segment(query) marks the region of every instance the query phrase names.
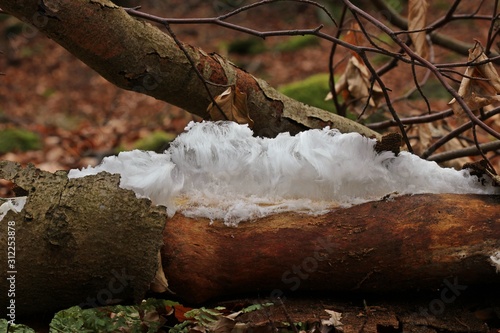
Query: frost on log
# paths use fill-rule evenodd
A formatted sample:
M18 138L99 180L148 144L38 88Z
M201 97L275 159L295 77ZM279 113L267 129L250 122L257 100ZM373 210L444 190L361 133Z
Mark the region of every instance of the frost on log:
M0 177L13 180L27 196L23 209L16 213L10 209L1 222L16 221L16 305L19 315L60 309L74 305L140 301L147 291L155 275L163 230L162 264L171 290L184 301L200 302L225 295L256 292L273 296L282 296L294 291L361 291L380 292L438 288L444 278L458 277L463 284L498 285L499 279L491 258L498 254L500 247L500 195L460 195L452 194L407 196L371 202L317 216L294 213L276 214L230 227L218 222L210 224L208 220L188 218L179 213L165 223L164 207L152 207L149 200L137 199L133 192L119 188L119 176L105 173L69 180L65 172L47 173L31 167L23 168L12 162L1 162ZM6 262L7 242L2 231L2 262ZM3 270L0 277L5 282L7 271ZM7 285L3 282L1 292L5 294Z

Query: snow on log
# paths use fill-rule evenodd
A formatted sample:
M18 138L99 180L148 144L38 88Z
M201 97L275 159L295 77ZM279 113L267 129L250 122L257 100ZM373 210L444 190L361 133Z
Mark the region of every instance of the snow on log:
M13 314L19 316L43 312L52 312L75 305L94 306L126 302L136 302L141 301L154 278L158 264L158 253L162 244L161 233L167 220L164 208L151 206L150 200L137 199L134 192L118 188L119 176L105 173L80 179L68 179L65 170L51 174L32 167L22 168L17 163L4 161L0 163L0 178L11 180L18 186L18 190L27 196L14 199L5 199L0 204L0 221L2 228L0 235L0 261L3 267L0 273L1 306L4 310L9 306L14 309Z

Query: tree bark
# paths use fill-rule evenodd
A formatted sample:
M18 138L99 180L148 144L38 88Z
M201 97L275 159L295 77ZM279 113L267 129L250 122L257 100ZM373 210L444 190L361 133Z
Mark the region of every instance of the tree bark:
M237 228L230 228L218 222L211 224L205 219L191 219L178 214L168 221L164 230L163 267L171 290L183 299L192 302L202 302L216 297L254 292L262 297L285 297L297 292L324 291L392 292L439 289L446 281L464 286L499 284L500 278L488 257L500 250L500 196L439 194L422 194L372 202L332 211L325 215L313 216L291 213L274 215L251 222L240 223Z
M0 162L0 178L11 180L28 196L24 209L17 213L11 209L1 220L0 244L0 262L2 266L0 273L0 303L4 311L13 299L17 316L43 312L49 313L75 305L94 306L125 302L140 302L154 278L158 265L158 253L162 244L161 234L166 220L165 208L152 206L149 200L136 198L133 192L119 188L119 175L102 174L78 179L67 179L67 172L61 171L53 174L30 167L23 169L16 162Z
M204 87L184 54L170 37L155 27L131 17L121 8L106 0L21 0L0 0L0 8L33 25L65 48L112 83L124 89L137 91L154 97L180 107L204 118L208 118L207 107L211 101ZM377 133L357 123L323 110L308 106L282 95L262 80L258 79L216 54L210 55L198 48L185 45L196 66L206 79L218 84L234 84L243 92L247 93L250 116L254 121L255 135L273 137L282 132L289 132L293 134L308 128L322 128L328 125L343 132L358 132L367 136L379 137ZM226 88L213 86L211 90L214 95L220 94Z

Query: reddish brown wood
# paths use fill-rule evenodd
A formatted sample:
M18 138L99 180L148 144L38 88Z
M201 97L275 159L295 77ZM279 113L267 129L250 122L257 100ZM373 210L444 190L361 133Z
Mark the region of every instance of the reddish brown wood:
M291 213L274 215L251 222L245 222L234 228L216 222L211 225L208 220L187 218L179 214L167 222L164 232L163 265L171 290L186 301L201 302L215 297L253 292L262 296L285 296L297 291L366 291L381 292L439 288L446 281L460 285L499 283L500 279L488 258L500 247L500 196L460 195L426 195L400 197L384 201L371 202L345 209L338 209L320 217Z

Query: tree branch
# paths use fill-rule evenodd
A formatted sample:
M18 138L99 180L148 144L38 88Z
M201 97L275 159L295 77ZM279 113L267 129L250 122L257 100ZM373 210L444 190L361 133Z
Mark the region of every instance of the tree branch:
M440 33L432 32L430 34L432 42L435 44L468 57L469 51L467 51L475 46L472 44L462 42L451 37ZM401 29L406 30L408 29L408 21L397 13L396 11L383 0L373 0L372 2L379 10L383 11L388 12L387 19L390 23L396 26ZM495 58L494 61L497 65L500 64L500 59ZM493 52L490 54L492 57L496 57L499 55Z
M42 11L37 0L0 0L1 7L26 22L33 24L41 31L64 47L112 83L124 89L138 91L177 106L202 117L208 116L206 110L210 100L201 80L197 77L184 53L169 36L152 26L130 16L121 8L105 0L97 0L90 2L82 0L75 1L63 0L56 3L45 3ZM344 132L358 132L368 136L380 137L379 134L357 123L323 110L305 105L279 93L265 82L254 77L218 55L210 55L195 47L186 46L187 51L206 80L219 85L229 85L234 84L243 92L247 93L250 116L254 121L254 131L256 135L272 137L282 132L296 133L305 129L330 126ZM224 88L211 87L212 94L221 94ZM317 32L314 28L311 33Z
M474 156L481 155L481 151L486 152L498 150L500 149L500 141L491 142L480 144L479 143L480 151L477 146L472 146L457 150L448 151L430 156L427 160L434 161L439 163L467 156Z

